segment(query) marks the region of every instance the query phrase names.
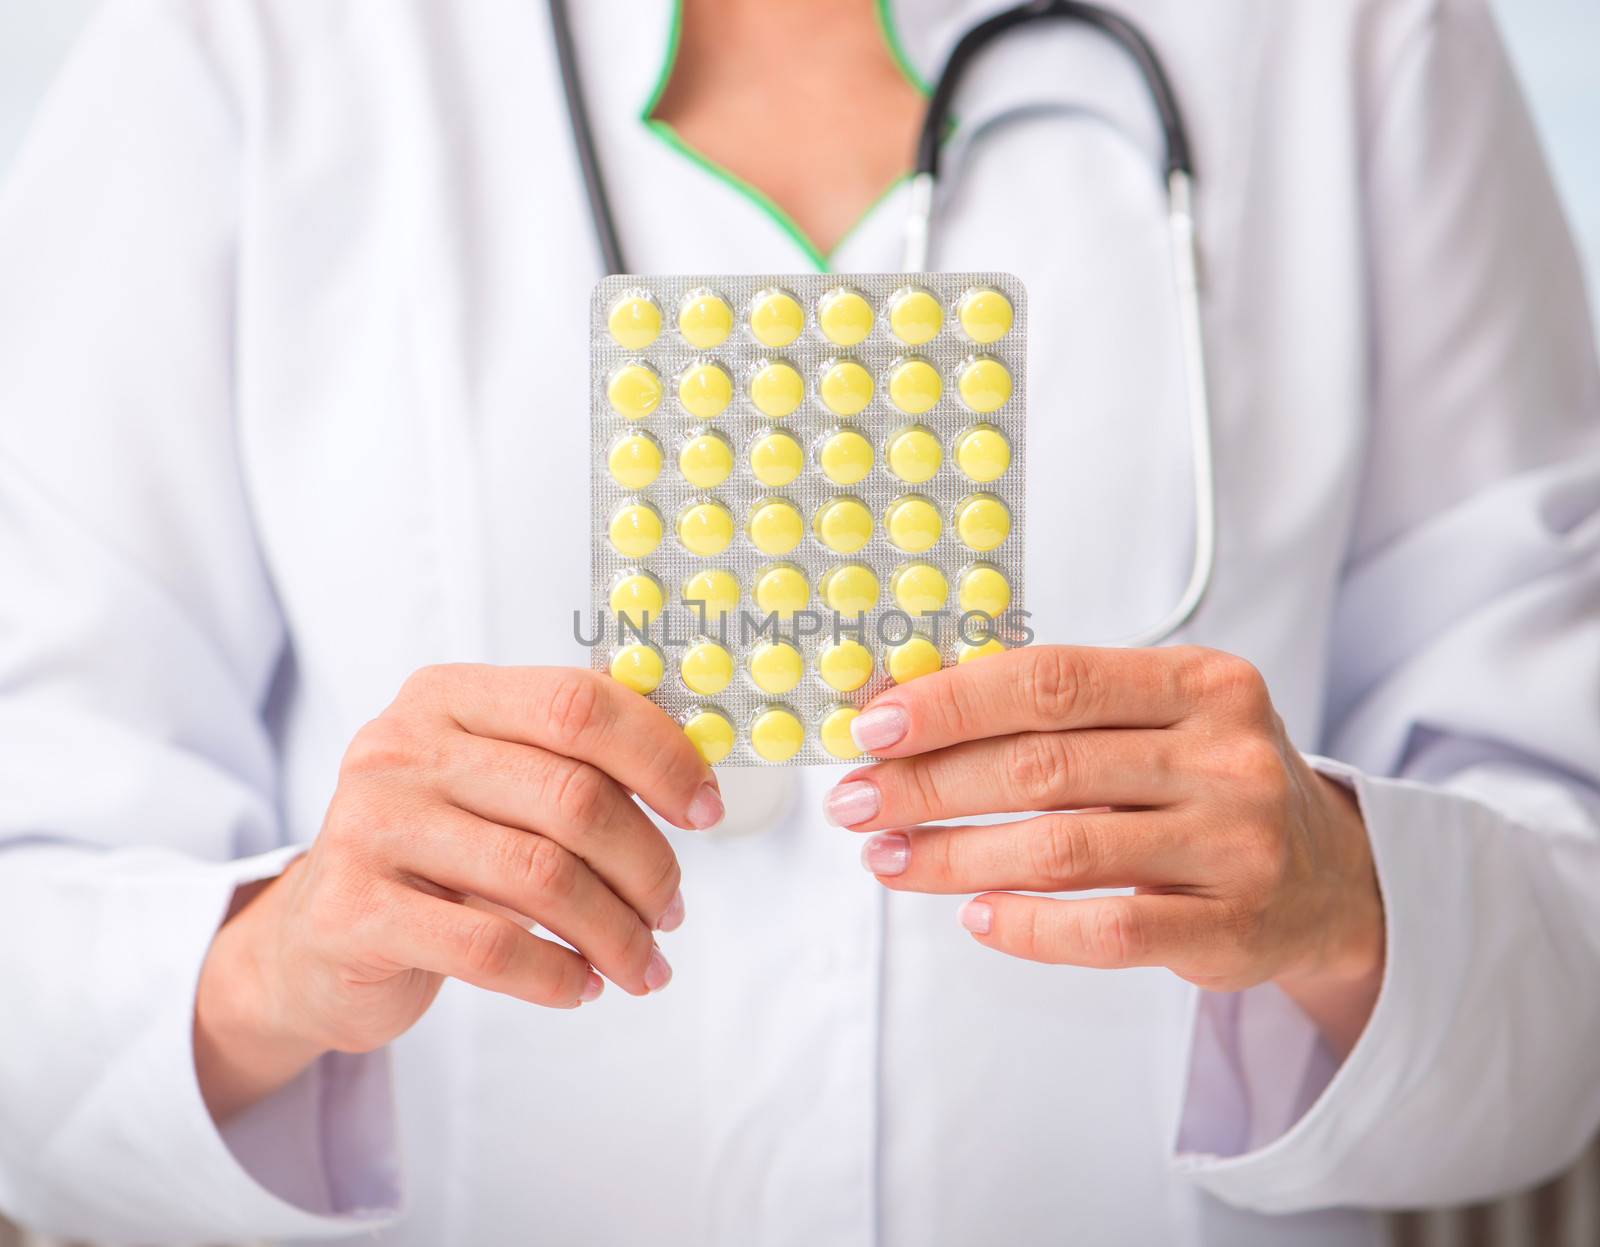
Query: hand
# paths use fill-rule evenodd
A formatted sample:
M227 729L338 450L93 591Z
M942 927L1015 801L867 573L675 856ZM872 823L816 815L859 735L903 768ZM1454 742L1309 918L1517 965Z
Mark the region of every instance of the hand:
M223 926L202 970L196 1007L196 1064L208 1105L219 1119L282 1086L324 1051L372 1051L406 1031L432 1003L445 975L546 1007L572 1008L601 994L603 974L634 996L661 989L672 975L652 932L673 930L685 917L676 858L666 839L634 801L633 792L675 825L703 830L718 823L724 811L713 774L674 721L651 703L601 674L583 670L454 666L423 669L409 680L392 706L358 733L346 754L321 833L306 855ZM538 922L578 950L535 936L510 914Z
M1275 980L1306 1010L1337 1050L1349 1051L1370 1013L1383 968L1384 920L1368 838L1357 807L1345 789L1313 772L1287 739L1259 672L1238 657L1194 648L1119 650L1050 646L1017 650L933 674L879 696L854 723L858 744L886 760L853 773L827 797L829 821L861 831L889 830L867 842L863 861L887 888L932 893L983 892L962 910L962 922L985 946L1032 960L1095 967L1165 966L1201 987L1228 992ZM996 825L921 827L927 821L1027 810L1052 812ZM1134 894L1066 900L1013 893L1131 888Z

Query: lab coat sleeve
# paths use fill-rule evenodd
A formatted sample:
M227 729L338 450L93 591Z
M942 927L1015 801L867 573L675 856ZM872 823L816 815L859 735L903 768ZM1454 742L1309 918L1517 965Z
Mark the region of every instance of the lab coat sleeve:
M119 0L99 19L56 88L0 202L0 986L0 1208L40 1229L99 1242L185 1242L331 1235L366 1228L396 1205L385 1058L326 1058L288 1089L218 1132L202 1103L191 1058L193 999L200 966L239 884L275 874L294 851L276 810L275 753L266 714L285 648L283 625L251 531L231 412L232 275L242 138L219 65L224 17L242 6Z
M1327 732L1318 768L1354 789L1366 821L1387 916L1387 963L1379 1000L1362 1037L1341 1065L1319 1043L1311 1026L1275 988L1202 997L1176 1164L1228 1202L1281 1213L1331 1205L1418 1206L1478 1199L1535 1182L1569 1163L1600 1123L1600 576L1600 384L1577 259L1493 25L1478 0L1443 0L1417 28L1392 76L1366 152L1374 369L1372 430L1351 558L1337 607Z

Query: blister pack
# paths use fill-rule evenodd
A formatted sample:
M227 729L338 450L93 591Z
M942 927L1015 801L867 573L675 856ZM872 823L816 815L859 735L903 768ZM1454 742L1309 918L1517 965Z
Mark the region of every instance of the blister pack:
M591 507L593 664L664 706L712 764L816 764L859 758L849 727L862 705L889 685L994 652L1023 638L1026 300L1021 283L1007 274L932 274L607 277L594 289L591 312Z

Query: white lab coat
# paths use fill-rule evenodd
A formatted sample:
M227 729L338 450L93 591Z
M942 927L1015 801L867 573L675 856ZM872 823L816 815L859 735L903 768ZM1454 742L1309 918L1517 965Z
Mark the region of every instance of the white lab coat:
M856 864L859 840L819 816L834 769L728 776L737 839L677 834L689 921L664 943L678 975L664 994L551 1013L450 983L427 1018L385 1054L332 1058L219 1133L197 1094L189 1044L196 972L236 883L271 874L317 831L344 744L417 666L442 660L585 664L569 615L588 595L585 307L597 270L541 5L528 0L114 0L57 87L0 208L0 1207L48 1229L111 1240L368 1237L390 1244L1357 1244L1377 1241L1372 1207L1480 1197L1551 1173L1600 1121L1600 712L1600 391L1576 260L1519 98L1480 0L1123 0L1168 59L1196 144L1221 504L1216 587L1184 639L1240 652L1262 667L1295 740L1358 788L1388 909L1387 981L1365 1036L1340 1067L1275 988L1204 997L1163 970L1102 973L1033 965L986 952L957 926L957 899L886 894ZM992 53L959 98L934 263L1016 271L1031 289L1028 603L1042 641L1091 640L1141 626L1171 603L1188 567L1189 461L1149 105L1124 61L1095 35L1061 27ZM640 123L669 44L670 0L574 3L599 138L634 265L658 272L802 271L809 255L768 211ZM919 0L887 15L923 76L985 4ZM876 205L832 258L841 271L894 267L905 189Z

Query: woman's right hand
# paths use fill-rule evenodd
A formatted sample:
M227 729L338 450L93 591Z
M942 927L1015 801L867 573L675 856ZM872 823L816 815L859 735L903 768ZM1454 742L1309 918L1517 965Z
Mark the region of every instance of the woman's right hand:
M634 793L675 826L705 830L721 820L723 808L714 776L677 724L656 706L603 675L582 669L445 666L424 669L410 678L393 704L357 734L344 759L322 831L307 853L224 923L202 969L196 1004L196 1068L207 1104L218 1121L281 1087L325 1051L374 1051L407 1030L428 1008L446 976L551 1008L574 1008L601 993L601 974L635 996L661 989L672 975L652 933L673 930L684 918L677 860L666 839L634 801ZM537 922L573 947L537 937L503 911Z

